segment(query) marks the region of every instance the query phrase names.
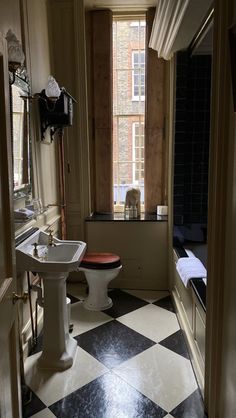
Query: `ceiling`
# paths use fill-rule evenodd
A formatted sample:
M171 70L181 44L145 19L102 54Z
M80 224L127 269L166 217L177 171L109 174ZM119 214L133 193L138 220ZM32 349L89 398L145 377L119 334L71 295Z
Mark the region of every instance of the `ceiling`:
M84 0L84 4L87 9L91 9L95 8L100 9L104 8L108 8L114 11L118 10L121 11L141 10L145 10L149 7L151 7L156 6L157 2L157 0Z

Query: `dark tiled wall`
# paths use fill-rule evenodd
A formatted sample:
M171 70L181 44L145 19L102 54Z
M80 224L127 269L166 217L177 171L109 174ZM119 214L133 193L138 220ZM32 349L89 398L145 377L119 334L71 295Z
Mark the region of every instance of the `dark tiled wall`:
M191 223L207 223L207 218L208 167L209 153L210 107L211 71L211 56L207 55L198 55L190 57L187 52L178 52L177 57L176 94L175 127L175 148L174 171L174 224L179 225Z

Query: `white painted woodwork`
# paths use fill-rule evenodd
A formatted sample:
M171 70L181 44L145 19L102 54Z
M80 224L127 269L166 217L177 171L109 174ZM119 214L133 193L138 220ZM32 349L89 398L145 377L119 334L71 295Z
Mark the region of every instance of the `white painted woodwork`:
M159 57L167 60L171 59L175 51L187 48L198 30L207 14L212 3L212 0L175 0L177 1L169 0L158 0L157 3L155 19L149 46L157 51Z
M180 324L185 334L193 366L195 371L199 386L203 395L204 391L204 374L205 344L205 330L206 314L192 288L186 288L181 280L176 268L177 257L174 251L172 263L172 274L173 280L171 284L171 291L175 303Z
M104 222L94 221L86 221L86 242L88 246L88 251L94 251L113 252L121 257L123 268L116 279L110 283L110 287L124 288L128 289L143 289L164 290L168 289L167 270L167 222L151 222L139 221L135 222L115 221Z
M14 242L12 208L12 187L13 183L12 178L11 143L9 105L9 82L8 73L7 50L5 39L0 34L0 106L1 110L0 115L1 136L0 147L0 227L1 231L0 250L0 340L0 416L4 418L21 418L20 391L20 383L19 352L18 341L19 343L19 333L17 317L17 309L12 300L12 294L16 289L16 281L14 261Z
M108 8L114 11L135 11L145 10L150 7L152 7L156 5L156 0L84 0L85 7L89 9L101 9Z
M236 222L236 132L235 115L233 108L231 77L231 72L229 56L229 35L228 30L236 21L235 1L231 0L216 0L214 14L212 93L212 113L210 151L209 196L209 218L208 277L206 336L206 385L205 398L208 411L210 417L233 418L236 414L235 392L236 388L235 362L236 330L235 324L236 312L235 296L236 290L236 259L235 255L236 247L236 238L235 234Z

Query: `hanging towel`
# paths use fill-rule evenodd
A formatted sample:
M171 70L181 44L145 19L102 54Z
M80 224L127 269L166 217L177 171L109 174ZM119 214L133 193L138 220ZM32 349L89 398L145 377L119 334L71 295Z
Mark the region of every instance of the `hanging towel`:
M206 278L207 274L206 270L204 266L200 260L196 257L182 257L184 258L179 258L176 264L176 268L185 287L189 286L188 285L189 280L193 278Z

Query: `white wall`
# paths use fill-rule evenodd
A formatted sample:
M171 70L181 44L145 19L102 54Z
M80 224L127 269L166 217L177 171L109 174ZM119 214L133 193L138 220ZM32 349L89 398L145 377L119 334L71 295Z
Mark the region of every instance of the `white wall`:
M1 0L0 11L0 32L2 33L3 37L5 37L8 30L11 29L16 35L19 40L21 40L21 34L20 13L20 0Z
M46 85L48 77L51 73L51 66L49 46L49 37L47 11L47 0L26 0L25 15L25 19L26 23L25 28L27 34L28 50L28 68L30 75L32 90L32 94L37 93L44 89ZM32 122L34 139L32 148L33 152L34 188L36 197L41 197L44 207L49 204L58 203L58 186L57 163L57 147L56 140L50 145L42 143L37 117L36 102L31 107L33 114Z
M60 84L64 86L77 102L73 107L73 126L66 128L64 136L66 167L65 166L66 198L67 205L66 210L67 231L69 239L84 239L84 218L90 214L90 185L89 162L89 151L87 101L87 74L85 40L85 18L83 1L67 0L50 0L48 3L51 51L52 63L53 72Z

